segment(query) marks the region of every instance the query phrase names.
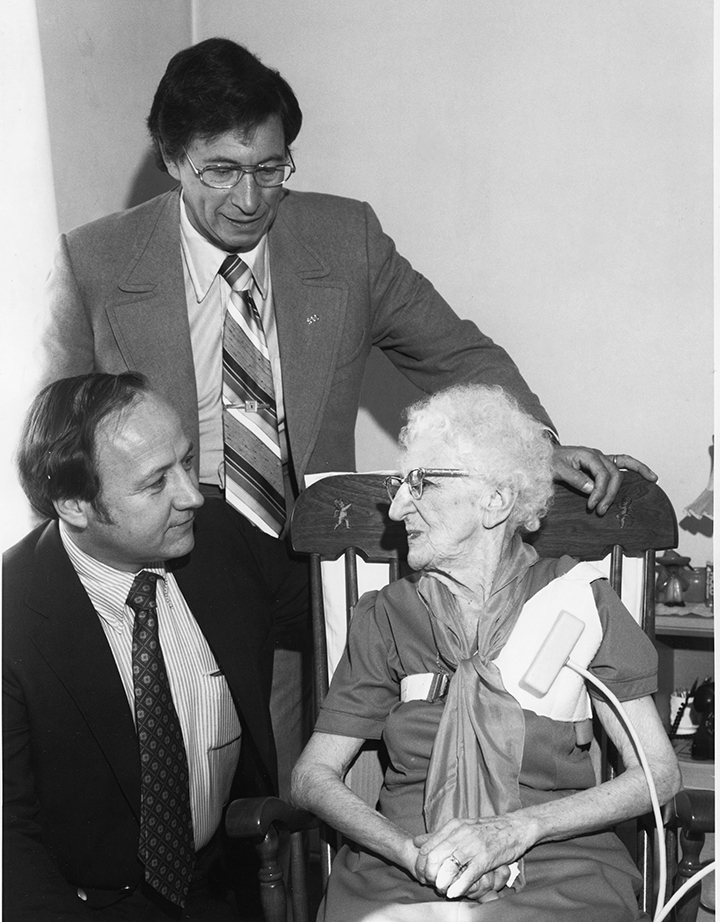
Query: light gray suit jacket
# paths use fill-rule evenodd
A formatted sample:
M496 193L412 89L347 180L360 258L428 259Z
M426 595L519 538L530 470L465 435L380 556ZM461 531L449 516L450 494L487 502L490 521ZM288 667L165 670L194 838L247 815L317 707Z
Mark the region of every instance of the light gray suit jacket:
M354 431L366 361L372 346L376 344L417 387L428 393L456 383L502 384L534 416L551 427L549 418L506 352L482 334L472 322L459 319L430 283L399 255L367 203L312 193L286 192L269 235L270 263L283 374L287 429L294 472L299 485L306 472L355 469ZM60 237L49 282L48 316L44 336L44 382L93 371L141 371L178 411L188 434L198 444L197 394L184 287L179 221L179 194L176 189L135 208L100 219Z

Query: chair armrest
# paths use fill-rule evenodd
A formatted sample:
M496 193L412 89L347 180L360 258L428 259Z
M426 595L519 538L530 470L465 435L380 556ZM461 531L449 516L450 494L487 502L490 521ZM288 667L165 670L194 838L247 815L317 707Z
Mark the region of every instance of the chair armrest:
M678 820L686 834L695 835L703 835L714 831L714 791L701 789L683 789L675 796L675 809Z
M235 838L264 837L270 827L276 824L292 832L314 828L320 823L311 812L295 808L277 797L240 798L230 803L226 812L225 823L227 834Z
M229 837L255 839L255 848L260 859L259 880L263 918L269 922L284 922L287 918L287 903L282 860L280 854L282 829L290 831L291 855L290 861L293 878L292 900L294 919L298 922L308 922L307 905L307 890L304 878L304 857L302 847L302 831L319 825L318 819L307 811L295 809L277 797L240 798L230 803L225 815L225 828Z

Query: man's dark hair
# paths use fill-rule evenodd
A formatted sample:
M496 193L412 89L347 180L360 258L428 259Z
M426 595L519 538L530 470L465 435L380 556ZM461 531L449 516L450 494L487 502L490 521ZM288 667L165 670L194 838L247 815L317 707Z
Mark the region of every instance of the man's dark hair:
M95 440L98 426L108 416L134 403L149 391L148 381L142 375L130 372L117 375L96 373L62 379L45 387L35 399L26 416L17 456L17 461L21 485L35 510L45 517L59 518L52 501L66 499L79 499L89 502L98 514L105 515L100 499L101 485L96 463Z
M283 127L285 144L288 149L299 133L302 122L302 113L295 95L290 86L278 72L269 68L243 46L225 38L211 38L181 51L171 59L157 89L147 121L159 167L164 170L163 151L170 160L176 161L183 156L183 149L196 137L209 139L229 131L252 131L276 114L280 119Z

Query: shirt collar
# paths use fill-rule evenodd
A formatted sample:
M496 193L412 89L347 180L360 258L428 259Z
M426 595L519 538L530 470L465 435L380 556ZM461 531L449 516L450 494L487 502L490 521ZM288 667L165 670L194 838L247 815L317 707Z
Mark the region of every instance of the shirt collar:
M99 617L117 632L122 630L123 623L127 616L126 601L136 574L118 570L105 564L83 551L74 543L64 522L59 520L59 531L65 550ZM166 575L165 565L161 562L156 562L141 569L156 573L164 579Z
M180 208L180 223L181 239L185 260L198 303L203 301L214 281L223 262L229 254L208 241L195 228L190 221L183 195L181 193ZM240 255L252 272L253 277L263 299L267 298L269 270L269 255L266 234L254 249Z

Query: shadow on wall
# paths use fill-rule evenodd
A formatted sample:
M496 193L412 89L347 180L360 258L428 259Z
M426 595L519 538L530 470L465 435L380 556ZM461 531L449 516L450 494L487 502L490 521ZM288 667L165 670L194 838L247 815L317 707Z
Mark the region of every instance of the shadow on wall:
M366 367L360 405L362 409L369 413L379 428L396 441L400 429L404 423L403 411L407 406L425 396L423 391L419 390L395 368L388 358L377 349L373 349Z
M684 509L686 515L679 523L679 527L693 535L713 536L714 492L714 438L708 449L710 468L709 479L707 485L693 502Z
M129 194L124 206L126 208L133 207L175 187L178 183L169 174L160 170L157 166L153 153L149 149L140 163L132 183Z
M678 524L681 529L693 535L702 535L709 538L713 537L713 521L707 518L699 519L686 515Z

